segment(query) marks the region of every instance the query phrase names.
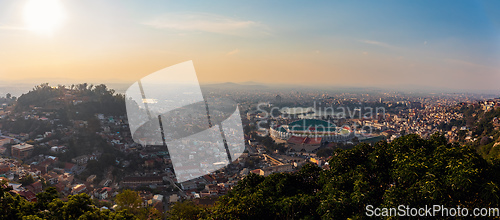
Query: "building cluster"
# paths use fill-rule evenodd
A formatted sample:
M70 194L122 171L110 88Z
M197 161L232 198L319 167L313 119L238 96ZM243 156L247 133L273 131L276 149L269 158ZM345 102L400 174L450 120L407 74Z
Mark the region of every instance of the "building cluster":
M301 151L314 152L320 148L308 143L312 140L320 138L322 142L332 142L353 143L354 136L359 141L368 141L385 139L389 141L406 134L417 134L424 138L437 132L443 133L451 141L457 140L459 131L465 131L469 134L469 128L464 125L449 127L445 126L463 120L464 115L457 110L464 105L473 105L480 106L484 111L488 111L500 108L500 99L491 99L484 101L477 101L464 96L439 96L427 98L397 95L393 97L389 96L380 99L378 104L372 101L367 103L355 103L359 100L366 100L362 98L349 98L345 96L341 99L336 99L326 96L314 103L315 108L305 106L299 107L276 107L278 113L273 113L258 111L248 111L247 120L262 130L262 124L271 124L270 128L264 133L269 133L273 138L287 141L287 146L304 146ZM347 125L345 129L350 129L352 136L326 134L315 131L307 131L303 133L293 132L291 125L306 120L320 120L337 125ZM324 108L331 110L340 109L348 109L348 114L317 114ZM297 114L289 114L290 109L307 109ZM376 113L363 111L365 109L373 109L377 109ZM352 109L357 110L359 114L350 112ZM494 125L499 124L495 118ZM369 103L375 104L370 108ZM344 106L339 104L348 104Z
M130 133L127 116L96 114L94 120L68 120L57 110L67 105L76 106L89 102L90 97L80 96L68 88L60 97L52 100L47 107L30 106L29 110L17 112L12 105L1 105L0 112L0 140L0 178L9 182L15 192L31 201L36 200L36 193L51 185L63 196L85 193L98 200L111 201L122 190L128 188L139 190L145 206L152 206L164 211L169 204L186 199L195 199L195 203L204 206L213 205L215 197L227 194L241 179L252 173L267 176L273 173L294 172L307 163L313 163L328 170L328 159L317 155L319 150L338 144L350 144L382 138L390 141L402 135L413 133L426 137L435 132L443 132L451 140L456 139L460 130L469 135L469 128L465 126L456 126L448 130L441 126L464 118L457 110L457 105L464 103L471 105L480 105L485 112L500 108L500 99L476 102L482 98L460 94L437 94L424 96L400 93L367 93L340 91L330 93L311 90L282 91L278 90L247 91L241 90L231 93L239 108L247 116L242 119L252 132L257 132L258 138L247 133L243 140L246 152L229 162L223 143L205 137L198 140L182 141L178 144L180 150L188 153L180 154L161 145L155 146L135 143ZM82 130L95 128L95 135L120 154L109 156L101 149L96 149L77 155L69 154ZM382 107L384 111L368 116L352 111L342 116L317 114L309 109L310 105L320 108L342 106L350 109L370 107ZM191 132L198 131L202 125L195 120L191 120L189 114L181 114L176 118L164 123L180 131ZM44 132L7 131L5 124L21 122L39 122L48 126ZM111 162L109 167L102 167L101 173L89 173L90 161L102 161L104 157ZM307 107L305 112L285 117L278 110L286 107ZM260 140L270 134L277 144L283 144L285 151L271 148ZM308 123L299 129L294 123L311 120L322 126L310 128ZM32 177L34 182L25 186L19 183L28 177ZM225 112L215 112L212 119L223 118ZM500 119L494 118L492 122L496 128L500 128ZM220 159L212 161L200 161L198 157ZM180 175L186 175L190 181L180 181ZM229 133L239 130L230 128L224 131ZM232 152L240 146L228 146ZM256 110L258 105L269 112ZM175 134L167 134L167 138L174 138ZM278 112L270 111L277 106ZM179 122L187 125L180 128ZM332 130L319 130L332 127ZM218 95L217 91L210 95Z

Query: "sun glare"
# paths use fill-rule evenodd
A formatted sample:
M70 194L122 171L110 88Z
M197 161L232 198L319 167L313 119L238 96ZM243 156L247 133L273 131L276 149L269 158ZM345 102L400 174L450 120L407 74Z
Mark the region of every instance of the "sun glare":
M24 18L27 28L38 33L47 34L52 34L62 23L64 19L64 12L59 0L29 0L26 4L24 8Z

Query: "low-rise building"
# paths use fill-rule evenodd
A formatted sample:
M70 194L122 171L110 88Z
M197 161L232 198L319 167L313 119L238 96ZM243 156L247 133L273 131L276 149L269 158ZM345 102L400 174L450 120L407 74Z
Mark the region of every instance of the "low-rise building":
M259 174L262 176L267 176L273 173L290 172L294 169L293 168L292 164L283 164L285 165L280 165L263 168L261 169Z
M19 159L23 159L29 156L30 156L34 149L34 146L29 144L23 143L22 144L18 144L11 147L11 152L12 156Z
M122 184L129 186L134 186L150 184L159 184L163 183L163 178L160 176L140 176L132 177L134 176L130 176L128 177L124 177Z
M77 185L72 188L71 194L74 195L85 192L87 188L86 187L84 184L79 184Z
M109 195L108 196L108 191L105 186L104 188L98 189L96 190L94 194L95 198L100 199L98 200L103 200L107 199Z

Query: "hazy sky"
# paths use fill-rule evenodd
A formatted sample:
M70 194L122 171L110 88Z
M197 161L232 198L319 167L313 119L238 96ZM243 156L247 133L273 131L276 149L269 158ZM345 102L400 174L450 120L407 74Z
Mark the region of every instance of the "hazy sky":
M248 81L278 83L389 87L399 87L409 85L471 90L482 89L500 90L500 3L496 1L256 1L169 1L37 0L52 7L36 7L30 10L26 9L28 1L20 0L0 1L0 80L12 80L39 79L49 82L62 78L82 82L132 82L158 70L188 60L193 60L200 82L241 82ZM54 16L53 4L58 5L61 16L46 20L44 16ZM38 26L49 27L44 31L37 30ZM59 23L51 26L48 22Z

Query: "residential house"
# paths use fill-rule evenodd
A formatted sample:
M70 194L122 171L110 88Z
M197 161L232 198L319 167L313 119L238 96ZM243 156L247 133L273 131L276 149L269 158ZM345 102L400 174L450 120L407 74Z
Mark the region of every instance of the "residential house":
M42 184L40 180L38 180L38 181L27 186L26 189L34 193L35 194L39 193L43 191L42 188Z
M76 172L78 168L76 164L66 162L65 165L64 171L68 173L72 173Z
M96 189L94 193L94 197L100 200L104 200L108 198L109 194L108 196L108 190L104 188L108 188L109 187L104 187L100 189Z
M24 191L18 191L17 193L28 201L31 202L35 202L37 201L36 194L32 192L27 190L22 190Z
M83 184L79 184L75 186L72 189L71 194L74 195L81 193L84 193L87 189L85 185Z

